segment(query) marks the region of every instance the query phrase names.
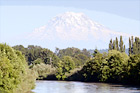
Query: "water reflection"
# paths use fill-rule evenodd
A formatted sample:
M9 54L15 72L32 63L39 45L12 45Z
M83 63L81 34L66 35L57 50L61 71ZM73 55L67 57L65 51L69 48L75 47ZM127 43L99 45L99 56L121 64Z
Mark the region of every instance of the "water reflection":
M36 83L36 87L33 91L33 92L38 93L140 93L140 90L138 88L132 87L124 87L120 85L114 85L103 83L89 83L79 82L75 82L59 81L37 81Z

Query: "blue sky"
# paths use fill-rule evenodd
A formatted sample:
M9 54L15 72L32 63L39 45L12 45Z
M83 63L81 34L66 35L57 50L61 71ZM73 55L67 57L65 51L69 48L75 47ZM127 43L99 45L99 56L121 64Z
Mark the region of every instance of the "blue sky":
M129 33L127 34L138 35L140 36L140 0L0 0L0 41L1 43L5 42L12 46L17 44L21 44L25 46L27 46L28 43L17 40L17 38L32 32L34 29L44 25L52 18L59 14L69 11L76 12L81 12L85 14L93 20L115 31ZM43 45L44 44L40 45L43 46Z

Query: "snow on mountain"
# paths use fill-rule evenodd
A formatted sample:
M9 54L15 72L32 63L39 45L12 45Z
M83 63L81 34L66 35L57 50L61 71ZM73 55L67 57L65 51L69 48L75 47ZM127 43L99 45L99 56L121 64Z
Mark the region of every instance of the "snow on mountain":
M96 42L98 47L98 45L102 46L104 44L98 44L101 43L107 44L108 43L111 38L119 37L121 35L125 38L123 39L128 41L129 34L118 32L113 31L102 25L96 22L95 22L89 18L84 14L82 13L67 12L59 15L58 15L49 21L48 24L45 25L34 30L29 36L30 38L40 40L47 40L52 41L54 40L66 42L73 42L71 41L78 42L83 42L92 45L88 42L91 42L95 44L93 46L97 45L96 44ZM74 46L73 44L72 46ZM105 45L107 46L109 45Z

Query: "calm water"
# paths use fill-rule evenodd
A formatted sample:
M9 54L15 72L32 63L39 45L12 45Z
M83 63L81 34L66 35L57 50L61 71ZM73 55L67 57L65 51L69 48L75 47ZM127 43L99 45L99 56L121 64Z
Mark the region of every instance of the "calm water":
M140 89L139 88L131 87L127 87L120 85L114 85L103 83L91 83L77 82L57 81L37 81L36 83L36 87L33 91L33 92L38 93L140 93Z

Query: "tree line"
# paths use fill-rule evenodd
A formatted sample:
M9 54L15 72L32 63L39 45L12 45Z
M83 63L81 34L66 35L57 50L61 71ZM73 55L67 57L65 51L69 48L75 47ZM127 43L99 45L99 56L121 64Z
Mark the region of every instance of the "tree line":
M86 49L81 50L77 48L71 47L65 49L61 49L57 48L56 49L54 53L48 49L47 48L43 48L39 46L29 45L26 49L24 46L20 45L17 45L13 47L13 48L20 51L25 55L26 61L27 61L30 68L37 72L38 76L37 80L38 79L43 79L47 78L47 76L51 74L55 74L56 78L60 80L60 79L64 79L63 80L70 74L70 70L76 69L77 68L81 68L90 57L90 52Z
M100 52L96 49L93 54L93 56L90 60L86 62L82 69L78 71L69 77L68 76L68 80L76 80L92 82L102 82L115 83L132 84L139 85L140 79L140 39L137 37L135 37L135 41L133 41L133 37L132 36L132 41L128 43L132 46L129 46L129 55L126 54L124 50L125 50L125 45L123 45L122 35L121 37L120 35L120 41L119 43L117 37L112 43L112 39L110 40L108 53L98 53Z
M55 53L52 52L48 49L42 48L38 46L29 45L26 49L22 45L18 46L15 46L12 48L17 49L23 51L23 55L24 54L31 69L37 70L39 74L39 78L37 79L42 79L47 78L48 75L53 75L59 80L75 80L86 81L107 82L113 82L124 83L137 84L137 82L139 82L139 68L140 61L139 57L140 53L140 40L137 36L133 41L133 35L129 40L129 54L128 56L125 52L125 47L124 43L123 38L124 37L120 36L120 40L118 40L117 36L115 40L110 39L108 53L104 52L105 53L101 53L96 49L95 49L93 54L91 55L89 51L85 49L81 50L73 47L71 48L62 49L56 48Z
M105 53L101 53L96 49L95 49L93 54L89 54L91 53L86 49L81 50L77 48L71 47L64 49L62 49L56 48L55 52L53 52L47 48L43 48L39 46L29 45L27 48L21 45L17 45L11 48L11 47L5 44L0 44L0 92L5 93L5 92L10 93L15 92L19 93L21 91L28 91L34 88L35 84L35 79L48 79L49 76L54 76L49 78L50 79L54 78L57 80L73 80L82 81L93 82L91 81L98 82L105 82L131 84L135 84L139 85L140 79L140 39L137 37L133 37L129 38L129 54L128 56L125 52L125 47L122 36L120 36L120 40L116 37L115 41L111 39L108 46L109 46L108 53L104 52Z

